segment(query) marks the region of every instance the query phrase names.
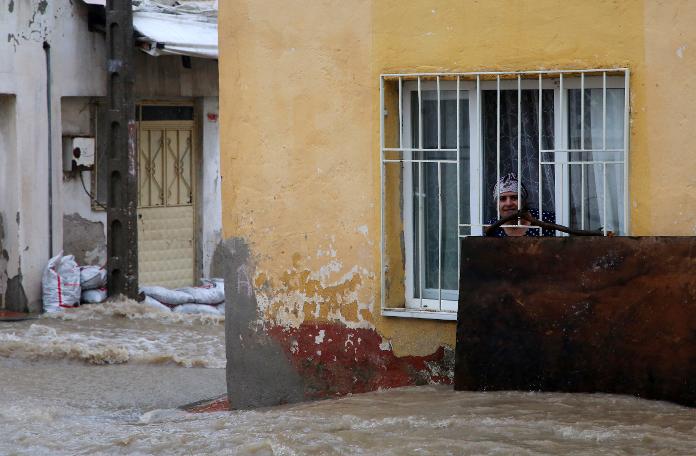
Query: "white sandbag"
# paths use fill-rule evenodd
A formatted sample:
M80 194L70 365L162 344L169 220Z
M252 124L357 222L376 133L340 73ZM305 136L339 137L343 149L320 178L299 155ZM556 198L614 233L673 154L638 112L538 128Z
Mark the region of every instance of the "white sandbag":
M225 315L225 308L226 304L224 303L217 305L216 308L221 315Z
M82 290L91 290L106 287L107 273L104 268L97 266L82 266L80 269L80 281Z
M171 309L167 306L158 301L150 296L146 295L144 300L142 303L147 306L159 311L164 312L171 312Z
M199 314L220 315L220 314L216 307L208 305L202 304L186 304L177 306L172 310L176 313L191 314Z
M105 301L108 296L108 292L106 288L100 288L96 289L84 290L83 289L81 297L82 302L87 303L100 303Z
M193 298L190 302L200 304L217 305L225 301L224 281L217 279L210 280L202 279L203 285L198 287L186 287L177 289L177 291L181 291L187 293Z
M179 305L194 302L193 296L181 290L172 290L159 286L142 286L139 291L166 305Z
M79 306L81 294L80 277L80 270L72 255L63 256L61 251L59 254L50 259L43 273L42 281L43 297L43 306L45 312L55 312L61 310L61 308L69 308Z

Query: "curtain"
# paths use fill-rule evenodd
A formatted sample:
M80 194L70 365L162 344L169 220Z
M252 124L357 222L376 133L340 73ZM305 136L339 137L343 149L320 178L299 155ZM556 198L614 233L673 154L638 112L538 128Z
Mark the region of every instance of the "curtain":
M585 89L584 98L584 118L581 119L581 89L570 89L568 93L568 141L569 149L580 149L583 145L581 141L582 130L581 121L584 122L584 150L593 150L588 152L573 152L569 154L570 161L582 161L586 164L569 165L570 183L570 227L591 230L602 230L606 224L606 230L621 233L625 233L623 187L623 164L606 164L606 169L600 161L609 162L623 161L625 157L623 152L607 152L607 150L624 149L624 89L607 89L606 112L606 149L604 151L603 93L602 89ZM606 197L606 220L604 220L604 205Z
M521 149L520 153L521 163L521 180L529 193L528 206L536 208L539 204L539 110L538 103L539 91L535 89L526 89L521 91ZM497 209L493 191L498 176L497 157L497 92L493 90L484 90L482 98L483 147L484 184L482 190L484 223L497 218ZM518 174L518 90L500 90L500 176L510 173ZM542 128L541 141L544 150L553 149L554 141L554 90L544 89L542 93ZM542 186L542 204L544 210L553 210L555 206L554 169L553 165L544 165L541 170ZM544 154L544 161L549 161L551 154Z
M442 298L448 300L456 300L458 287L458 268L457 163L413 163L412 167L413 185L413 205L414 297L420 297L420 285L422 280L424 290L423 298L438 299L440 286L443 291ZM459 152L447 152L435 150L423 152L414 152L414 158L433 160L456 160L459 153L461 163L460 182L462 211L469 212L469 134L468 101L465 97L456 102L456 91L444 90L440 92L440 145L442 149L457 149L457 109L460 109ZM427 149L438 149L437 129L438 123L437 91L421 91L423 147ZM411 139L414 148L419 146L418 125L419 118L417 92L414 92L411 101L412 134ZM421 251L419 223L423 223L422 268L420 259Z

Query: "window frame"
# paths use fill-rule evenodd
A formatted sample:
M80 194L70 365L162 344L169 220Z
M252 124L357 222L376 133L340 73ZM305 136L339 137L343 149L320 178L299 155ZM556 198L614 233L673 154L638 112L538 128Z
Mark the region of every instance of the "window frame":
M458 134L456 151L457 167L457 243L458 257L462 237L470 235L482 235L483 223L482 197L486 193L482 188L484 180L483 171L482 92L488 90L554 90L554 136L555 206L559 223L567 225L570 218L570 194L568 156L571 152L568 146L568 89L624 88L623 162L624 166L623 184L624 224L626 233L630 233L628 211L628 177L630 96L629 87L630 72L627 68L613 69L512 72L384 74L380 76L380 122L382 206L381 261L381 315L449 320L456 319L458 302L441 296L454 290L439 290L439 299L424 299L425 287L419 298L415 297L414 270L413 189L412 167L405 165L403 178L404 262L404 308L385 307L384 220L384 180L385 152L395 149L385 149L384 133L385 129L384 88L385 80L399 79L399 145L405 163L410 161L412 145L411 93L438 89L438 101L449 98L440 98L442 91L456 91L449 99L468 100L469 136L469 224L462 224L460 209L460 146ZM462 228L471 230L469 234L462 235ZM422 144L422 132L418 133Z
M415 297L414 269L415 253L413 246L413 241L415 234L411 223L404 223L405 257L405 284L406 288L405 303L405 308L413 310L431 310L449 312L456 312L457 301ZM418 81L406 81L402 87L403 125L403 133L402 144L405 149L414 148L410 133L413 127L411 118L412 104L412 93L417 92ZM457 101L467 99L469 118L475 113L476 100L475 85L468 81L460 84L458 90L454 81L441 81L439 91L446 91L455 90L452 99ZM403 190L404 212L403 216L404 221L413 220L414 214L412 195L414 182L412 169L407 167L404 175ZM469 125L470 176L473 168L472 145L479 138ZM421 92L433 90L438 90L437 81L423 81L421 85ZM460 180L459 172L457 172L457 205L458 213L457 218L458 224L461 219L459 212L459 199L461 195L459 186ZM459 138L457 134L457 145L455 154L459 157L460 151ZM404 158L410 159L412 152L404 150ZM474 184L470 182L470 192L474 191ZM448 294L456 290L445 290ZM428 149L436 152L441 149ZM459 166L457 162L457 171L459 171ZM425 282L421 278L421 285ZM423 255L422 249L419 255ZM465 98L460 95L465 94ZM470 200L474 199L470 195ZM438 100L442 100L441 96Z

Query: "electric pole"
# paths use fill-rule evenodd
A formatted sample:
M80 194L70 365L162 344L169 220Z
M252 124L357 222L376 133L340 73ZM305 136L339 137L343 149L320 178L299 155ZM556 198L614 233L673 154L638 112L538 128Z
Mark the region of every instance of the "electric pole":
M137 198L137 129L135 119L135 106L133 90L134 80L134 39L131 0L106 0L107 85L106 132L107 185L107 267L109 296L122 294L134 300L138 297Z

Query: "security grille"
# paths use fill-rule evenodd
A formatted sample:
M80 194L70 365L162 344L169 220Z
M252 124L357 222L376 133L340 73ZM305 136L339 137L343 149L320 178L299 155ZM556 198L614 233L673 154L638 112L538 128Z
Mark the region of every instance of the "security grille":
M139 176L139 207L151 207L192 205L192 186L192 127L179 127L145 126L140 129Z
M484 227L499 218L500 214L493 187L503 174L514 173L529 191L528 203L541 211L555 212L556 222L570 227L620 235L628 233L628 170L629 70L625 68L610 69L503 72L386 74L380 76L381 138L381 240L382 314L387 315L455 319L458 299L459 238L472 235L482 235Z

